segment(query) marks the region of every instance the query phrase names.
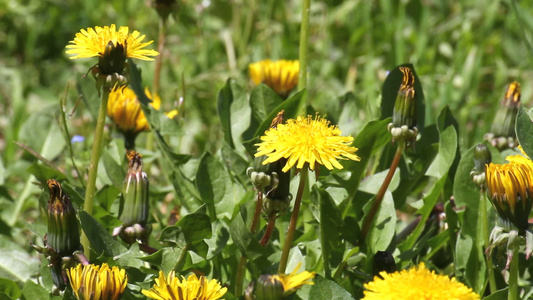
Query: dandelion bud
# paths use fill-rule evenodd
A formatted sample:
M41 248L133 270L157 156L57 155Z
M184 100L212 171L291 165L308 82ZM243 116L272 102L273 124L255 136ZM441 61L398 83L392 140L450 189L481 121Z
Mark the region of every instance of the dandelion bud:
M403 75L403 79L398 92L393 111L393 122L388 125L388 128L392 135L394 141L405 141L408 145L415 140L418 133L416 118L416 112L415 89L414 85L415 79L412 69L404 66L399 68Z
M48 222L47 241L47 245L53 248L55 252L62 256L70 256L77 250L81 249L79 230L75 210L72 205L70 198L62 189L60 183L55 180L51 179L47 181L49 189L50 197L47 207Z
M523 234L528 227L528 217L532 209L533 183L533 163L527 158L520 156L508 157L509 163L500 165L491 163L486 166L486 182L488 190L488 196L499 215L505 222L509 222L518 228L520 234Z
M120 235L125 241L131 244L136 240L147 241L148 236L151 231L151 227L147 224L149 211L149 184L146 173L142 172L142 160L141 155L133 150L126 152L129 162L127 175L124 181L124 186L123 190L124 202L123 208L119 218L123 223L123 228Z
M151 6L156 10L159 16L162 20L166 20L170 14L176 12L179 8L178 4L176 0L152 0L151 2Z
M508 148L512 148L517 145L515 129L515 121L520 105L520 84L515 81L509 85L504 98L502 100L491 127L491 131L485 135L485 139L491 142L493 146L501 150Z
M255 288L255 300L278 300L283 299L284 293L284 287L278 275L261 275L257 281Z
M257 85L261 83L266 85L276 92L281 98L286 99L291 91L297 86L299 73L299 61L279 60L280 61L263 60L249 65L249 72L251 80Z
M99 59L99 63L98 63L101 73L105 75L111 75L115 73L122 74L126 64L127 52L127 42L121 43L109 41L105 47L103 55Z
M277 174L275 182L265 188L266 192L266 196L263 202L263 211L267 216L284 212L289 205L293 195L290 194L290 172L282 172L283 167L286 163L286 158L282 158L276 162L270 163L274 168L274 172L271 174Z
M478 144L474 150L474 167L470 174L472 180L476 185L482 189L484 189L485 184L486 180L485 169L485 165L488 165L492 160L490 152L486 146L482 144Z
M374 255L373 262L373 276L378 276L382 277L378 274L383 271L384 271L388 273L392 273L396 271L396 265L393 257L392 254L386 251L379 251Z

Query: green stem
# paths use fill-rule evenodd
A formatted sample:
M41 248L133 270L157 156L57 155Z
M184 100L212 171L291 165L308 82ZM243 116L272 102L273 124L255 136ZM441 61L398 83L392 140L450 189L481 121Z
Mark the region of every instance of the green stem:
M388 172L384 181L381 187L376 196L371 208L366 217L363 224L362 235L362 241L365 241L369 230L374 220L376 214L384 197L384 196L396 170L400 160L405 146L405 142L400 141L398 146L394 157Z
M268 243L270 239L275 228L275 223L277 218L277 214L271 214L268 219L267 226L263 235L263 236L259 242L261 246L265 247Z
M515 245L513 249L513 255L512 260L510 266L509 275L509 279L508 286L509 284L508 296L508 300L515 300L519 299L518 296L518 279L519 265L519 261L518 246Z
M289 254L294 237L297 222L301 203L303 193L307 176L308 176L308 168L307 163L300 171L300 181L295 202L290 221L288 230L279 265L278 272L280 274L285 274L285 271L288 261Z
M299 58L300 67L299 71L298 90L301 90L307 87L307 75L308 53L309 25L310 4L310 0L302 0L302 18L300 32Z
M90 215L92 215L93 209L93 204L95 195L96 177L97 177L98 165L101 154L104 128L108 101L110 89L104 87L102 95L101 102L97 118L97 122L95 130L90 162L88 169L87 189L86 189L84 205L83 209ZM90 243L84 231L82 234L81 241L84 248L85 256L90 260Z
M60 106L61 124L63 128L65 136L67 147L69 151L71 162L79 180L82 186L82 187L86 187L84 182L83 177L76 165L74 158L74 154L70 135L66 119L66 101L68 88L67 86L67 90L65 92L65 96L61 98L60 102Z
M488 222L487 209L487 202L486 193L483 187L480 191L480 198L479 217L481 221L481 227L483 238L484 245L484 249L488 249L490 245L489 234ZM489 279L489 290L491 294L497 291L497 287L496 282L492 260L490 256L485 256Z
M238 267L236 278L235 293L234 295L238 297L242 294L242 290L243 286L245 272L246 268L247 258L243 253L241 256ZM250 227L250 232L254 235L259 224L260 217L262 208L262 202L263 195L262 191L258 190L256 203L254 215Z

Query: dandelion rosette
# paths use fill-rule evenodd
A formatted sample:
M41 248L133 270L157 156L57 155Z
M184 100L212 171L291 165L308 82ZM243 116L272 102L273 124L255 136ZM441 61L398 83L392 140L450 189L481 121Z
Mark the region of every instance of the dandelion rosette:
M342 133L337 126L330 125L330 122L318 116L313 119L311 115L306 118L299 117L295 120L290 118L286 124L280 124L266 131L264 136L261 137L261 143L256 144L258 150L255 156L257 157L265 155L269 157L262 164L268 164L286 157L287 161L282 171L287 172L294 164L300 170L307 163L310 169L314 171L316 163L324 165L327 169L331 170L334 168L341 169L344 167L336 160L341 159L348 159L359 161L360 159L355 153L358 149L350 145L353 141L353 137L349 136L341 136Z
M294 61L286 60L273 61L269 60L263 60L249 65L249 73L252 80L256 85L263 83L268 86L284 99L286 98L291 91L295 88L298 83L299 69L299 61L295 60Z
M203 275L198 278L195 274L191 275L186 279L182 275L182 280L175 276L175 272L171 271L166 278L162 270L158 279L156 277L154 286L149 290L142 290L142 293L149 298L160 300L186 299L205 300L214 300L219 299L227 292L227 288L223 288L218 281L214 279L210 280L206 279Z
M125 289L127 282L127 277L125 273L125 270L115 266L111 268L104 262L101 266L95 265L87 265L83 266L80 264L66 271L74 294L78 300L118 300Z
M480 296L474 293L472 289L459 282L454 278L437 274L433 271L426 269L424 263L420 263L420 266L394 273L380 272L381 278L377 275L372 282L364 284L365 290L363 300L405 299L421 299L444 300L454 299L469 300L480 299Z

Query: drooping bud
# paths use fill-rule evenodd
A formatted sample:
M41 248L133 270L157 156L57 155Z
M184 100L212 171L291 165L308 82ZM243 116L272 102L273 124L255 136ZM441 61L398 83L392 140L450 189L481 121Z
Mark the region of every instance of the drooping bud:
M487 147L482 144L478 144L474 150L474 167L470 174L472 180L480 189L484 189L486 183L485 166L491 163L492 159L491 154Z
M255 288L255 300L278 300L283 299L284 293L284 288L279 276L277 275L261 275L258 279Z
M402 72L403 76L402 82L399 88L393 111L393 121L388 126L389 131L391 132L393 141L405 141L408 147L416 138L418 134L416 115L415 86L414 88L415 78L412 69L406 66L403 66L398 68Z
M511 83L508 87L504 97L501 102L491 127L491 131L485 135L485 139L489 141L492 145L500 150L503 150L507 148L513 148L517 146L517 142L515 128L515 121L520 105L520 84L516 81Z
M119 235L127 242L131 244L137 240L146 243L151 229L151 225L147 224L149 212L149 182L146 173L142 172L142 159L141 155L133 150L126 152L129 162L127 175L124 181L123 191L124 203L119 219L123 222L123 226Z

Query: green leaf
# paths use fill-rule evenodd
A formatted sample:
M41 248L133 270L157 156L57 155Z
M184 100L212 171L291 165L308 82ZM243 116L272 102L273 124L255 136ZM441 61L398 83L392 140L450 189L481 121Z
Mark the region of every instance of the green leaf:
M373 155L385 145L391 141L391 136L387 128L387 124L391 122L391 118L379 121L372 121L367 124L360 133L356 136L352 145L358 149L356 153L360 158L360 161L343 161L344 170L332 172L330 176L332 177L344 187L349 195L354 195L358 189L360 182L366 171L368 163Z
M122 189L123 183L126 173L124 169L119 162L117 162L110 151L112 149L105 149L102 155L102 159L105 169L106 173L110 179L114 187L118 189Z
M519 143L524 151L530 158L533 157L533 109L524 107L526 106L521 106L518 112L516 119L515 128L517 136Z
M222 158L228 170L234 174L237 179L246 190L252 190L252 185L250 179L246 173L247 169L251 164L246 160L236 151L227 145L224 141L222 144L221 153Z
M202 201L207 204L207 208L213 221L217 216L217 209L214 207L222 208L219 212L220 214L225 213L228 218L231 218L234 204L233 203L233 191L232 186L233 184L229 175L220 160L207 152L201 158L196 175L196 186Z
M27 280L29 281L26 281L23 287L22 292L23 299L28 300L46 300L50 299L48 291L42 286L38 284L37 284L31 280ZM1 287L0 290L2 289Z
M270 263L265 258L274 252L270 244L266 247L262 247L259 243L257 238L251 233L249 229L246 225L243 219L241 214L238 214L236 218L232 222L230 225L230 235L233 242L239 249L250 261L259 266L268 267Z
M39 259L34 256L30 256L27 251L15 243L9 238L3 235L0 235L0 278L8 278L19 283L23 283L39 271Z
M245 130L249 127L250 121L250 108L247 101L246 94L240 86L238 86L235 80L229 78L226 82L226 84L220 91L217 98L217 109L220 120L225 141L231 148L236 149L235 145L240 144L240 140L238 140Z
M191 250L205 258L207 254L208 247L204 239L209 239L212 235L211 219L209 217L205 212L205 208L201 207L200 209L183 217L179 222L172 226L167 227L163 230L160 240L173 243L174 244L183 247L185 243L190 251Z
M415 88L415 94L417 126L422 133L425 126L425 99L420 80L412 64L403 64L396 67L390 71L383 85L382 91L381 114L381 120L393 116L394 106L403 77L403 73L398 69L403 66L409 67L412 69L415 80L414 86Z
M8 279L4 278L0 278L0 291L10 299L19 299L21 295L21 291L17 283Z
M452 126L448 126L444 131L440 133L439 142L439 152L426 172L425 175L430 176L437 178L441 178L447 176L456 155L457 147L457 134L455 128Z
M52 168L46 165L39 162L34 162L28 167L27 172L33 175L41 182L45 182L49 179L55 179L59 181L62 181L67 179L66 175L60 171L54 168Z
M272 89L265 85L261 83L255 87L252 91L250 98L251 115L251 119L249 128L244 132L242 136L244 140L248 140L252 139L254 134L259 126L261 124L266 120L268 115L278 107L283 101Z
M308 300L322 300L326 299L331 300L343 300L354 299L349 292L344 289L339 285L335 282L327 279L317 274L314 279L314 284L311 288Z
M81 210L79 212L79 216L81 224L83 230L87 236L91 244L92 250L98 254L105 254L106 256L113 257L117 256L127 251L127 250L121 243L114 239L102 225L95 219L85 211Z
M393 198L391 193L388 190L385 194L382 202L373 225L370 231L370 242L369 249L371 249L371 253L375 253L378 251L385 251L389 246L393 238L395 233L396 223L396 212Z
M507 299L508 295L508 292L509 288L507 287L493 293L490 295L482 299L485 300L498 300Z
M311 197L319 200L312 201L320 204L320 215L319 219L320 225L320 240L322 248L322 254L324 262L325 277L330 278L331 274L330 272L331 268L337 266L342 261L344 250L344 244L342 238L342 234L343 222L341 214L331 196L325 190L316 188L316 185L313 185Z

